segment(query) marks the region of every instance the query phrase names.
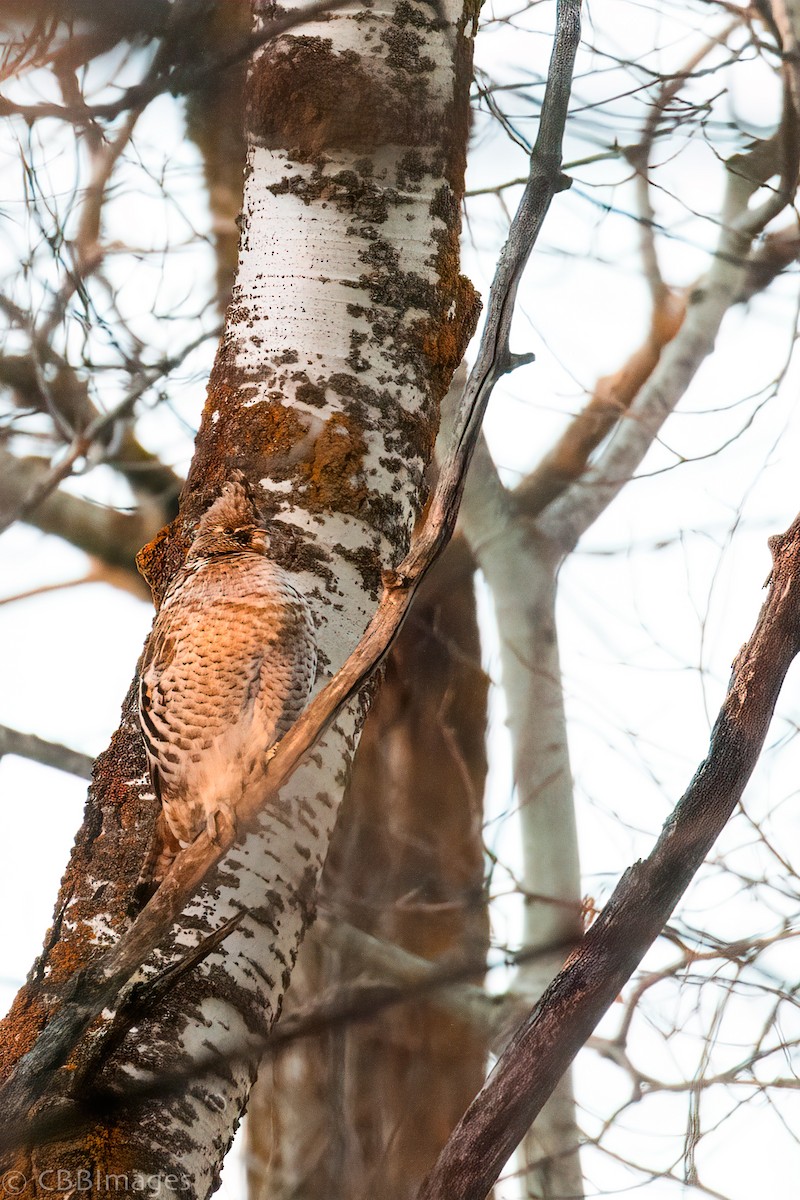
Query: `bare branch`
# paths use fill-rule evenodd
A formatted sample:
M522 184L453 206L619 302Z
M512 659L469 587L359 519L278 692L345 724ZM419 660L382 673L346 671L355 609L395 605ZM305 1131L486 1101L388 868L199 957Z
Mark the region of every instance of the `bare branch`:
M644 342L615 373L598 380L589 402L571 421L556 443L513 492L513 506L529 517L536 518L570 485L578 481L586 470L591 454L628 411L642 388L654 372L664 349L677 334L684 319L688 297L677 298L665 288L652 314L650 328Z
M784 207L787 199L781 190L752 211L748 202L764 183L780 169L784 139L778 136L728 160L728 177L717 251L707 277L691 294L686 316L677 335L669 342L603 454L589 470L548 507L537 522L543 534L555 542L563 554L570 552L583 534L631 478L647 452L662 425L685 392L703 361L711 352L724 315L740 295L747 272L747 262L752 240L774 214L775 204Z
M112 567L123 568L133 578L136 574L134 564L137 551L164 524L166 510L156 503L130 513L109 509L63 491L55 491L48 495L26 519L43 532L57 535ZM24 498L49 479L50 467L48 461L40 458L19 458L0 446L0 513L18 513ZM136 584L138 593L145 595L146 589L142 582Z
M636 171L637 195L640 218L639 228L642 259L654 309L660 308L667 299L668 293L661 272L655 238L656 216L650 196L650 161L654 141L671 103L679 94L696 69L712 50L725 43L732 32L741 25L742 17L737 17L714 37L709 39L694 53L680 70L661 85L648 113L638 144L626 150L626 157Z
M63 358L54 351L39 330L34 330L30 355L0 355L0 383L9 388L14 405L59 416L67 427L66 436L69 441L76 430L83 430L98 417L99 411L90 397L87 381ZM109 429L98 438L105 451L104 463L113 467L126 479L137 496L158 497L167 513L170 504L180 491L183 481L174 471L138 441L130 423L125 423L120 437L117 429ZM26 330L29 324L24 313L12 308L10 314L17 325ZM56 371L52 378L44 379L45 364ZM5 307L0 297L0 307Z
M39 473L26 492L12 496L7 495L6 502L0 506L0 535L16 520L25 520L47 500L63 481L71 475L79 461L87 457L108 431L131 415L137 402L158 380L181 364L192 348L205 340L206 334L201 334L195 342L184 348L174 357L140 371L137 380L128 393L114 408L96 415L85 428L75 433L70 445L60 459L44 473Z
M31 734L26 734L0 724L0 759L7 754L29 759L36 762L88 780L91 779L93 759L89 756L57 743L50 742Z
M784 535L769 539L774 563L768 594L751 637L736 658L728 692L712 732L708 753L666 824L650 856L627 869L604 909L498 1062L484 1089L470 1106L420 1192L419 1200L458 1195L459 1200L483 1200L497 1179L504 1164L599 1020L640 962L734 810L759 757L786 672L800 650L800 516Z

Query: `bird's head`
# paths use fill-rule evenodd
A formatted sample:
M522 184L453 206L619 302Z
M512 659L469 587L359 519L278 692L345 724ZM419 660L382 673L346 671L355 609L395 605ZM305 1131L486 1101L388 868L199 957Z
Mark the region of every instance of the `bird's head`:
M225 484L220 494L203 515L199 522L186 560L241 553L245 551L265 555L269 542L267 532L260 523L258 514L251 496L244 482L235 479Z

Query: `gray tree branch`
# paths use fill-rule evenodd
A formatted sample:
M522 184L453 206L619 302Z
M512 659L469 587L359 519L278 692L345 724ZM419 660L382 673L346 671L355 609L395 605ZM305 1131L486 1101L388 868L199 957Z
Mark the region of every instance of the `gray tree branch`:
M87 780L91 779L93 759L89 756L57 743L50 742L35 735L23 733L6 726L0 725L0 759L6 755L22 757L36 762L77 776Z

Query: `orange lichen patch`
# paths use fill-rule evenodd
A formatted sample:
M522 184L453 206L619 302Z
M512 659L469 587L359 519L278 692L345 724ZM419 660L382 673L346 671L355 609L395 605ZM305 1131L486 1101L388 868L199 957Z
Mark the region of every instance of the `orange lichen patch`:
M53 1141L36 1147L32 1152L28 1186L23 1194L27 1197L44 1197L57 1192L63 1194L112 1195L121 1193L152 1194L152 1185L148 1187L149 1182L168 1173L171 1165L163 1159L159 1160L141 1144L137 1145L124 1125L97 1125L61 1141Z
M309 511L336 511L354 514L360 513L368 495L363 466L367 448L361 424L348 414L336 413L327 420L323 429L315 440L313 457L309 463L302 486L304 501Z
M271 393L271 397L244 409L234 370L218 356L210 383L194 457L185 489L184 514L195 520L219 491L233 467L243 470L249 478L257 479L267 474L277 479L290 477L310 442L307 416L283 403L279 393Z
M49 981L54 988L71 977L93 957L98 953L92 929L83 922L76 922L68 940L63 938L53 945L49 959L50 972Z
M223 446L235 446L238 454L246 460L252 457L277 464L288 463L296 454L297 446L308 438L308 424L302 413L283 403L281 398L265 400L243 411L239 403L230 403L220 406L215 430Z
M401 91L367 70L373 64L351 50L336 53L328 37L281 37L255 63L248 82L247 125L258 142L287 149L300 162L314 161L325 149L338 148L367 151L388 143L419 146L432 141L433 127L441 117L422 103L426 80L408 66L399 71L396 63L391 78L404 83L414 78L414 85Z
M26 984L17 994L10 1009L0 1024L0 1080L5 1080L17 1062L32 1046L45 1023L48 1013L41 997L32 992L30 985Z
M140 550L136 557L136 565L139 572L150 586L156 606L160 604L166 587L183 560L189 540L182 536L183 523L180 518L175 518L172 522L160 530L158 534Z
M430 366L432 386L436 400L441 401L463 356L476 327L481 308L481 299L471 283L466 277L456 273L453 292L452 315L448 312L438 323L429 326L423 341L423 350ZM451 282L443 280L442 287L443 292Z
M430 206L430 215L444 223L434 234L438 247L434 261L438 280L431 318L425 324L421 344L428 365L433 396L438 406L448 387L476 327L481 305L480 298L469 280L460 274L460 197L449 184L443 184L436 192ZM459 189L463 189L463 177L459 182Z
M515 492L515 501L529 516L536 516L571 482L577 479L587 467L590 454L610 431L616 422L630 407L641 388L655 369L664 348L675 336L683 322L686 310L686 296L668 295L654 311L646 340L617 372L599 380L587 405L572 421L554 447Z

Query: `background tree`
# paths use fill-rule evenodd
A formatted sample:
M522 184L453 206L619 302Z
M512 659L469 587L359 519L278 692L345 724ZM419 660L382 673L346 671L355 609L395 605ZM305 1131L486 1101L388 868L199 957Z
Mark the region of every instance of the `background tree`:
M634 11L626 6L627 29L594 30L579 70L570 129L576 184L559 203L523 302L552 344L557 295L568 294L571 308L553 358L536 343L539 374L514 376L507 408L489 427L504 472L502 485L482 448L463 509L463 536L404 631L361 754L327 880L325 937L307 946L308 994L298 996L299 1020L319 990L332 1003L336 978L361 979L359 1007L377 1002L369 978L424 979L423 964L342 933L341 918L419 955L459 954L473 970L486 933L474 832L484 765L475 731L483 721L470 581L476 559L494 598L525 856L495 843L503 781L490 794L491 893L518 888L526 899L524 930L507 929L508 905L495 906L495 942L548 948L521 970L515 989L536 997L580 931L582 904L554 616L556 567L633 473L714 342L728 309L747 303L746 320L730 314L714 355L723 364L754 326L757 350L747 382L718 372L713 406L696 389L688 409L714 409L648 459L648 516L613 517L594 546L624 545L627 568L585 558L561 573L568 597L561 623L584 827L603 840L605 857L590 853L591 872L621 869L646 837L616 848L583 797L587 788L640 828L654 831L695 756L692 727L670 711L687 762L669 765L649 717L654 672L674 711L670 656L710 690L751 623L737 613L718 635L720 659L708 657L715 621L687 623L676 566L680 553L695 572L692 595L716 599L710 543L747 545L751 525L784 526L795 509L773 486L735 522L697 507L697 492L717 487L731 510L741 507L741 462L756 480L784 420L792 375L765 340L760 304L791 327L791 279L772 284L797 255L794 224L767 226L788 202L794 166L793 79L786 69L784 115L773 82L793 35L782 7L764 14L676 4L652 51ZM8 511L69 537L97 558L90 578L130 579L131 554L169 515L183 461L170 450L169 409L184 403L185 384L158 384L165 371L203 370L195 302L168 269L162 285L172 307L168 334L124 288L123 246L110 233L141 152L140 132L147 115L159 79L190 95L188 127L202 151L218 242L218 296L225 296L237 151L219 101L235 94L216 75L180 81L181 55L224 54L239 35L234 7L190 6L149 5L67 31L46 9L22 30L9 61L10 88L38 87L49 70L63 89L58 126L29 111L42 98L13 93L32 131L21 144L33 216L43 233L12 302L3 375L15 408L3 475ZM606 1095L589 1079L582 1100L590 1186L617 1187L612 1161L632 1158L634 1172L704 1186L702 1133L736 1123L741 1097L769 1097L778 1122L787 1116L788 1077L769 1066L773 1055L791 1053L792 989L762 975L793 929L736 906L733 931L712 912L696 924L703 880L641 981L626 998L625 1016L593 1043L611 1065L600 1068ZM498 1046L521 1000L491 1006L464 988L446 992L422 1015L393 1008L369 1025L331 1025L314 1046L294 1044L289 1063L267 1068L279 1087L262 1098L270 1129L253 1125L250 1147L270 1169L253 1160L250 1186L294 1195L385 1187L411 1195L479 1079L485 1046ZM621 662L641 661L648 675L615 733L605 711L592 716L595 740L583 734L589 674L576 665L588 642L575 620L574 599L587 582L608 641L643 602L660 631L637 630ZM794 876L775 822L757 803L751 858L732 832L734 854L711 867L720 897L740 887L790 917ZM475 171L487 170L479 149L488 137L508 136L522 156L541 96L539 76L508 65L482 68L476 87ZM547 1126L527 1148L530 1195L578 1195L576 1134L565 1084ZM84 457L91 442L91 458L124 478L138 503L135 514L104 509L56 486ZM468 233L493 253L496 217L520 172L511 161L507 179L479 179L468 202ZM43 173L66 127L93 173L74 211ZM618 321L628 296L643 296L631 271L637 230L653 310L643 347L633 353L636 315ZM511 48L521 24L534 46L540 13L536 5L523 14L488 14L484 37ZM519 398L529 382L539 396L561 394L557 415L537 411L538 427L520 434ZM644 1127L671 1131L659 1148L621 1140L616 1129L633 1102ZM681 981L680 1004L691 1006L692 982L704 984L695 1024L647 1002ZM136 88L114 112L86 115L108 78ZM325 1086L303 1090L299 1121L288 1107L281 1079L315 1074ZM557 353L586 385L586 404L567 394L552 362ZM170 190L185 234L197 218L175 172ZM126 504L127 496L96 466L80 482ZM763 1009L761 1042L744 1044L740 1013ZM426 801L415 779L431 785L431 797L452 783L453 808ZM744 563L738 590L757 605L756 570ZM457 1079L446 1064L449 1045L470 1047ZM682 1061L678 1071L665 1061L650 1019ZM61 442L68 448L52 465L31 453L38 442L49 452ZM620 704L603 646L604 698ZM766 100L756 113L744 102L755 77ZM392 817L376 824L372 805L389 794ZM651 597L658 588L673 596L667 621ZM588 248L583 276L562 253ZM609 885L601 878L589 881L594 906ZM532 451L552 436L556 447L536 462ZM460 772L432 776L447 754ZM629 360L591 388L616 355ZM704 715L689 692L699 744ZM54 250L66 267L57 283L50 267ZM209 305L204 319L211 345L217 317ZM721 1032L741 1045L730 1063ZM638 727L632 762L623 732ZM558 286L546 256L559 250Z

